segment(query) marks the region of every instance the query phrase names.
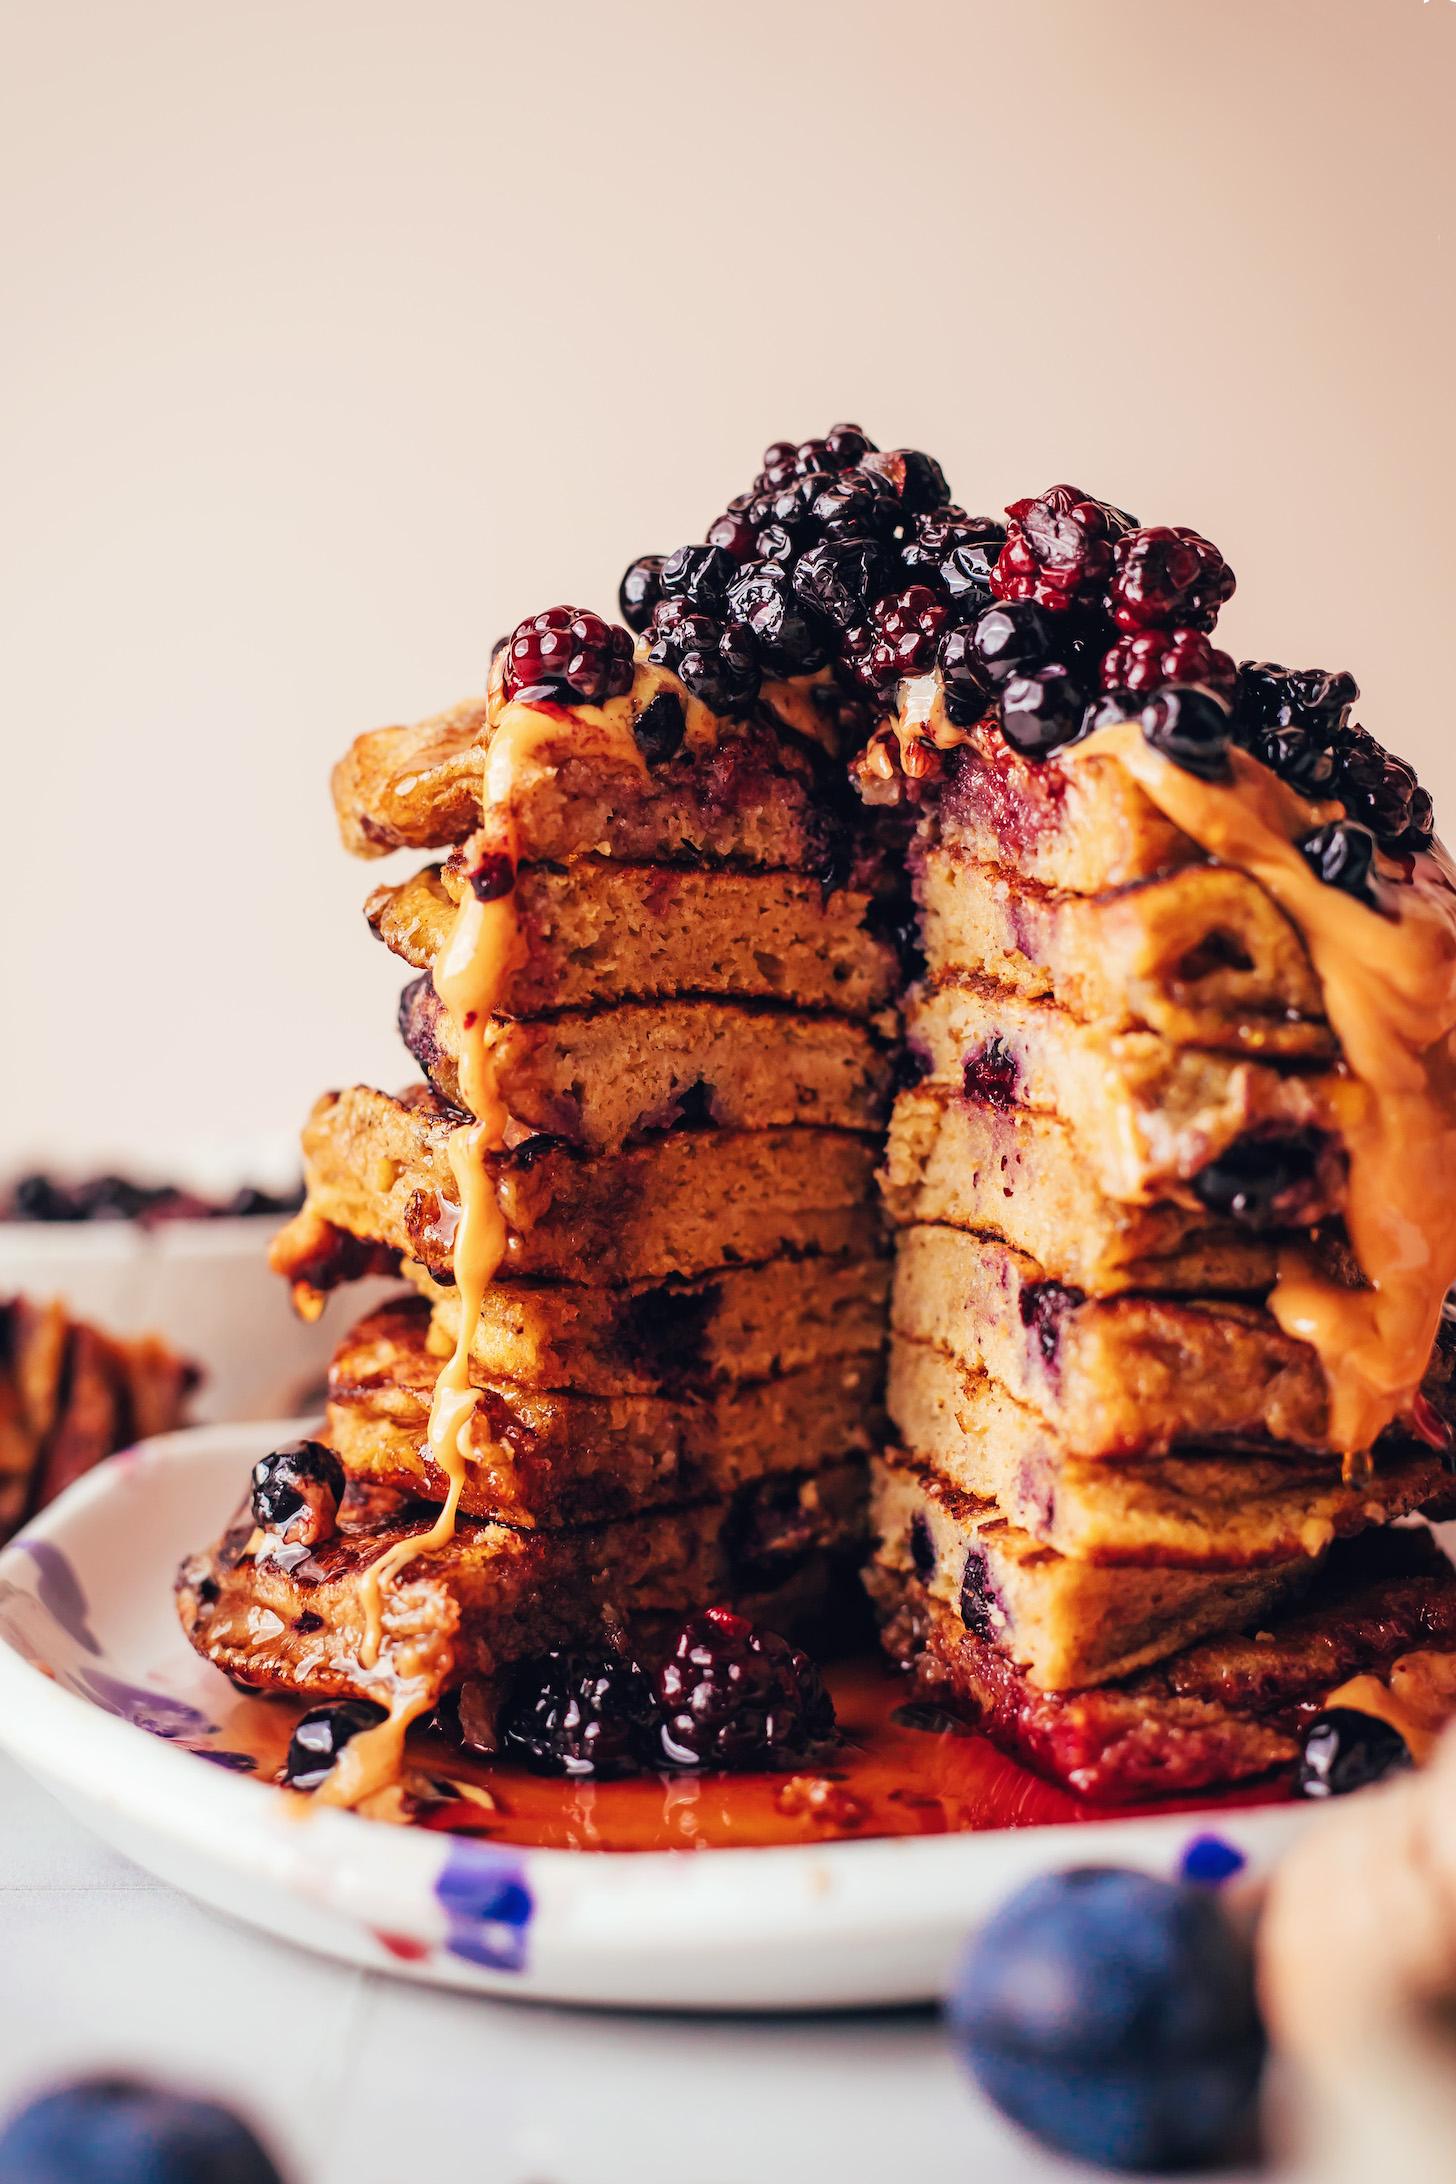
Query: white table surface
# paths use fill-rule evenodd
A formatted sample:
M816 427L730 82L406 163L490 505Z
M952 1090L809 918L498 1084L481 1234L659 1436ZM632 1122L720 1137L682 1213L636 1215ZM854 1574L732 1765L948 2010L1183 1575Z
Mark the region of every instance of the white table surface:
M95 1840L8 1760L0 1759L0 2109L54 2078L119 2066L189 2084L237 2104L266 2130L293 2184L412 2184L435 2178L497 2184L802 2184L1015 2184L1084 2174L1041 2155L976 2098L930 2013L711 2021L579 2011L461 1998L332 1964L231 1924L145 1875Z

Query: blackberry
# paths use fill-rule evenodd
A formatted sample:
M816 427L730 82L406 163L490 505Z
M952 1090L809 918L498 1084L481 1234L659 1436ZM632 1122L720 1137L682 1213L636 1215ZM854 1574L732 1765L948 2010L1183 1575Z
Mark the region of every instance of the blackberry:
M298 1723L290 1741L282 1779L294 1790L315 1791L328 1776L345 1746L358 1735L380 1724L386 1717L385 1709L366 1700L350 1699L324 1704L306 1713Z
M1006 536L1003 528L987 519L969 517L957 508L947 508L916 518L901 549L901 564L908 580L938 590L966 615L977 613L992 603L991 574Z
M1150 746L1196 777L1208 781L1223 780L1229 775L1230 707L1216 692L1193 685L1172 685L1154 696L1140 714L1144 738Z
M890 556L873 538L847 538L823 541L805 551L793 569L794 588L805 601L841 631L864 621L872 601L882 594L890 581Z
M825 665L832 651L832 633L825 621L796 594L789 570L773 562L752 562L741 573L728 594L728 613L731 623L746 627L755 641L764 667L785 676L813 673Z
M627 567L620 582L618 597L622 619L632 631L640 634L648 627L655 607L662 595L661 575L665 557L658 555L641 556Z
M338 1509L346 1488L345 1472L338 1456L331 1448L315 1440L297 1440L275 1450L256 1463L251 1474L251 1510L255 1523L264 1530L278 1533L286 1541L314 1546L334 1536Z
M752 636L741 626L726 627L705 613L686 613L660 623L655 621L648 657L653 664L671 668L694 697L716 713L727 715L742 711L756 699L761 681L757 652Z
M1051 663L1059 650L1059 641L1050 619L1034 604L1028 601L993 605L979 616L971 633L971 646L989 681L997 685Z
M1185 526L1150 526L1132 531L1114 540L1112 574L1107 593L1107 608L1118 628L1126 632L1179 627L1205 632L1213 627L1220 609L1235 590L1235 579L1216 546Z
M1211 646L1206 635L1190 627L1147 631L1121 635L1104 657L1098 675L1103 689L1147 693L1171 683L1204 685L1232 697L1237 671L1232 656Z
M858 467L862 474L881 477L890 485L903 511L910 516L944 507L952 499L946 479L938 463L924 452L912 448L865 454Z
M695 611L720 614L728 587L737 573L737 563L732 555L719 545L684 545L666 558L661 567L661 589L664 597L684 599Z
M629 631L591 612L560 605L529 618L516 626L508 645L503 686L508 698L530 701L574 699L583 704L596 704L625 693L631 686L633 667L632 639Z
M1414 798L1420 785L1412 768L1385 751L1363 728L1351 729L1337 749L1337 785L1334 791L1342 800L1350 817L1365 824L1384 844L1400 842L1411 823Z
M876 601L867 624L858 631L852 662L854 676L868 690L881 693L902 678L924 672L934 664L938 642L949 621L949 609L927 586L916 585Z
M1008 506L1007 539L993 574L993 590L998 598L1010 601L1031 601L1056 613L1077 606L1089 608L1099 603L1113 571L1113 543L1133 527L1132 520L1120 511L1083 493L1080 488L1064 484L1054 486L1041 496L1020 499Z
M518 1669L498 1724L502 1752L541 1773L607 1778L636 1773L661 1760L658 1744L659 1717L652 1682L634 1660L612 1653L553 1652Z
M1348 820L1331 823L1321 827L1299 841L1297 847L1307 863L1322 881L1374 907L1376 900L1373 884L1377 843L1374 835L1366 826Z
M725 1608L712 1608L684 1624L657 1679L657 1695L663 1713L662 1748L670 1763L684 1768L761 1769L801 1761L835 1734L834 1707L813 1663L778 1634L758 1631L744 1618Z
M992 697L991 679L974 648L972 633L962 625L948 629L941 640L938 659L946 715L953 724L962 727L971 727L984 716Z
M1305 1728L1295 1786L1296 1794L1307 1799L1327 1799L1359 1790L1395 1771L1407 1771L1412 1765L1412 1754L1400 1732L1381 1718L1346 1707L1334 1707L1316 1715Z
M1007 743L1025 758L1040 759L1079 738L1083 732L1087 694L1065 666L1054 662L1008 680L1001 692L1001 731Z
M1244 661L1239 664L1234 716L1241 735L1265 728L1295 727L1307 731L1325 743L1333 741L1345 728L1360 689L1349 673L1318 670L1292 670L1268 661Z

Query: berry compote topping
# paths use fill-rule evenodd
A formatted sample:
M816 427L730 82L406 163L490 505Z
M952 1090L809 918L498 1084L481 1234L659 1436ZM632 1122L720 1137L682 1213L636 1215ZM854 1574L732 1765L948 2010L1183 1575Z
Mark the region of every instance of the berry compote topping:
M1009 505L1007 537L992 579L995 595L1006 600L1028 600L1056 612L1099 604L1113 572L1113 543L1132 528L1132 519L1105 503L1092 499L1075 486L1056 485L1040 496L1021 499Z
M934 663L938 641L950 618L950 610L934 591L920 584L876 601L867 624L858 631L851 647L855 679L872 692L885 692L899 679L927 671Z
M834 648L832 627L796 592L790 570L775 562L755 562L747 564L728 594L729 621L747 628L756 642L763 665L779 675L790 676L812 673L826 664Z
M952 723L963 728L972 726L985 715L993 695L991 677L974 647L973 632L963 625L947 630L941 640L938 659L946 715Z
M684 545L668 556L662 564L660 581L663 597L684 599L695 611L721 615L728 586L736 576L738 565L734 557L719 545Z
M349 1699L322 1705L306 1713L297 1725L289 1745L283 1772L284 1781L292 1788L303 1791L315 1790L324 1782L347 1743L386 1719L385 1709L365 1700Z
M1397 857L1428 849L1435 829L1431 800L1408 765L1385 750L1365 728L1350 723L1349 715L1360 693L1351 675L1317 670L1290 670L1269 662L1243 662L1239 667L1232 728L1236 740L1298 793L1314 800L1338 800L1351 820L1369 829L1382 849Z
M577 1777L606 1778L631 1774L661 1762L658 1709L651 1680L635 1660L613 1653L554 1652L520 1667L500 1718L499 1733L504 1755L522 1760L535 1771Z
M1369 829L1353 821L1338 821L1324 825L1301 840L1297 846L1311 868L1323 882L1374 906L1376 901L1373 883L1377 845L1375 836Z
M903 511L890 481L861 469L840 473L816 495L809 514L823 538L872 537L885 541L890 539L903 519Z
M665 615L661 607L652 627L648 659L654 664L672 669L692 695L718 714L731 714L746 709L759 694L760 672L757 647L749 631L740 625L727 626L705 613Z
M834 1707L811 1660L775 1633L759 1631L743 1617L725 1608L712 1608L684 1624L656 1681L663 1716L662 1749L671 1764L687 1768L751 1770L798 1762L829 1741L835 1733Z
M882 478L890 485L905 514L916 515L944 507L952 500L946 479L938 463L922 451L912 448L866 454L858 467L867 475Z
M595 704L625 693L630 687L634 668L631 632L589 611L560 605L519 623L508 644L504 674L504 692L510 699Z
M1279 1224L1296 1225L1308 1211L1328 1154L1328 1141L1315 1131L1266 1136L1247 1135L1235 1140L1223 1153L1190 1178L1189 1189L1200 1204L1215 1214L1258 1228Z
M340 1459L331 1448L314 1440L299 1440L281 1446L257 1462L252 1471L251 1509L256 1525L289 1541L313 1547L334 1536L338 1508L345 1491L345 1473Z
M1102 689L1149 693L1169 684L1202 684L1232 698L1237 671L1233 657L1211 645L1206 634L1191 628L1169 628L1121 635L1104 657L1098 673Z
M1006 536L1004 527L988 519L969 517L961 508L951 506L914 518L901 549L901 565L910 583L928 585L949 600L964 615L976 614L993 600L991 577Z
M1399 1731L1381 1718L1351 1708L1335 1707L1316 1715L1305 1730L1295 1787L1297 1795L1309 1799L1329 1799L1364 1787L1395 1771L1409 1769L1413 1755Z
M1060 652L1059 636L1052 619L1027 600L991 606L978 617L971 632L971 647L989 682L998 685L1052 663Z
M655 607L662 596L662 573L665 556L648 554L631 563L623 575L619 588L619 605L623 620L631 630L640 634L648 627Z
M1208 781L1221 781L1229 776L1230 707L1217 692L1194 685L1168 687L1152 697L1140 715L1143 735L1148 744L1191 774Z
M681 701L670 690L659 691L632 723L634 740L649 766L662 764L672 758L682 746L685 730L685 716Z
M1001 691L1001 728L1005 741L1022 756L1036 761L1078 739L1083 734L1087 695L1081 684L1065 666L1055 662L1011 678Z
M1235 579L1216 546L1188 527L1150 526L1130 531L1112 543L1112 573L1106 601L1112 619L1121 631L1186 628L1206 632L1212 629L1221 606L1234 594Z
M872 602L880 598L890 582L893 566L891 554L876 540L866 537L824 539L801 554L793 569L793 584L800 597L842 632L866 621Z

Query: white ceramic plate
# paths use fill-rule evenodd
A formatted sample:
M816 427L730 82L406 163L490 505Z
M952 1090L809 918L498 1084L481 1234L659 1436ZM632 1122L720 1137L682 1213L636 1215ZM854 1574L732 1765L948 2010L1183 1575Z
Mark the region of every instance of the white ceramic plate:
M907 2003L937 1997L968 1927L1030 1873L1071 1863L1120 1861L1171 1874L1192 1837L1210 1828L1261 1867L1312 1817L1307 1806L1228 1809L1206 1822L1175 1817L785 1848L631 1854L515 1850L308 1807L205 1757L231 1695L222 1678L190 1652L172 1613L172 1576L179 1560L215 1535L235 1506L247 1466L298 1426L232 1426L172 1434L116 1456L72 1488L0 1555L0 1742L85 1822L139 1864L222 1911L303 1945L370 1968L449 1987L613 2006L769 2010Z

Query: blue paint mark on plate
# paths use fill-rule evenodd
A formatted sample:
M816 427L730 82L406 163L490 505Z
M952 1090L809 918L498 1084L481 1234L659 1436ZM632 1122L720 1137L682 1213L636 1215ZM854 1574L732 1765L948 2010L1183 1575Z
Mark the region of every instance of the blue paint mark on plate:
M168 1694L154 1691L111 1676L100 1668L80 1671L75 1680L75 1687L105 1711L169 1742L216 1734L218 1726L194 1706Z
M20 1541L17 1546L33 1561L37 1574L37 1598L66 1634L91 1655L99 1655L102 1649L88 1626L89 1609L81 1584L69 1559L59 1547L48 1541Z
M1214 1886L1220 1885L1242 1870L1246 1863L1245 1854L1219 1836L1210 1833L1194 1836L1185 1847L1180 1860L1179 1872L1185 1881Z
M435 1883L435 1893L448 1919L445 1946L451 1953L488 1969L520 1973L526 1966L528 1934L534 1903L521 1861L509 1854L459 1838L452 1838L447 1858Z

